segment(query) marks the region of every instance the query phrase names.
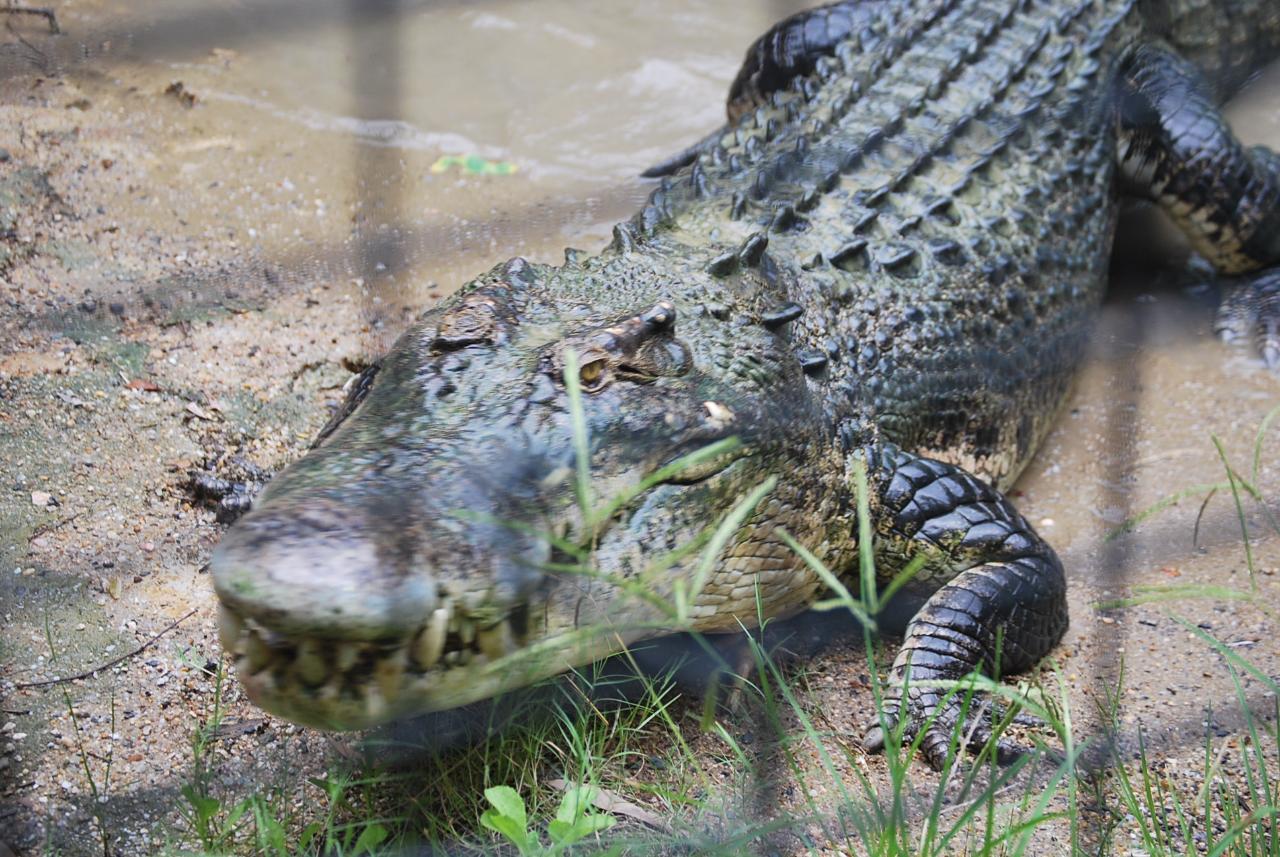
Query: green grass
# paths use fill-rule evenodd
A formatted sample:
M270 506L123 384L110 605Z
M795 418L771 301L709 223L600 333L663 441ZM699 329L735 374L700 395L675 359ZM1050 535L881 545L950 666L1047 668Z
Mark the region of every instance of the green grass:
M971 757L960 750L938 778L912 757L918 746L889 730L883 757L867 757L858 743L861 724L835 722L823 709L824 690L806 662L781 657L770 639L771 623L759 615L759 629L743 629L744 657L725 656L713 639L692 638L717 672L703 694L687 692L671 670L620 677L596 664L490 707L487 735L451 750L437 750L429 740L373 743L369 762L328 761L325 773L307 779L299 809L297 780L237 789L221 783L211 742L224 713L221 669L209 717L194 732L176 853L392 855L427 844L471 854L828 853L833 849L867 855L1006 855L1139 853L1153 855L1280 855L1276 821L1280 709L1269 723L1254 714L1242 677L1280 696L1275 680L1193 623L1183 623L1230 671L1244 720L1234 752L1221 740L1205 737L1196 793L1179 790L1139 729L1136 757L1116 765L1107 760L1105 740L1122 734L1123 674L1108 688L1100 709L1103 745L1080 746L1070 699L1050 657L1036 676L1017 686L976 676L948 687L969 707L994 698L1005 706L991 743ZM861 554L857 595L803 546L784 536L792 548L831 588L820 609L844 611L859 622L874 709L889 692L880 677L897 641L880 642L873 622L888 592L875 593L871 550ZM1214 438L1228 478L1198 491L1229 492L1235 502L1250 579L1250 587L1150 587L1097 607L1109 609L1159 601L1174 605L1198 598L1260 601L1244 502L1257 498L1262 436L1277 408L1260 428L1248 479L1235 470ZM582 541L560 545L574 562L556 570L598 575L591 562L598 526L640 494L596 498L585 463L589 446L579 391L570 381L570 405L579 465L574 482L584 524ZM723 547L772 485L767 481L748 493L718 525L662 561L671 564L700 552L689 587L675 592L664 613L679 626ZM1046 724L1013 740L1052 743L1004 768L995 763L995 747L1019 711L1033 714ZM864 546L870 542L865 473L855 478ZM1169 499L1121 525L1125 532L1174 505ZM686 457L695 464L734 451L732 442ZM752 794L780 788L764 811L753 811ZM638 806L666 821L661 830L637 822ZM1223 777L1227 753L1237 755L1235 776ZM909 568L887 588L896 590L915 571ZM1103 765L1083 765L1091 752ZM965 739L957 726L953 749Z
M1135 825L1142 848L1152 855L1234 855L1252 857L1280 855L1280 842L1275 823L1280 810L1275 752L1280 743L1280 709L1276 702L1280 689L1276 682L1222 643L1193 624L1183 621L1183 626L1222 656L1235 686L1237 705L1245 713L1238 753L1242 775L1230 782L1222 776L1224 758L1232 750L1228 741L1215 742L1206 729L1200 772L1202 787L1190 798L1173 785L1166 765L1149 754L1144 730L1139 727L1137 758L1133 764L1114 767L1110 782L1113 798ZM1270 724L1256 716L1241 680L1241 673L1252 674L1270 692ZM1244 790L1233 787L1242 778Z

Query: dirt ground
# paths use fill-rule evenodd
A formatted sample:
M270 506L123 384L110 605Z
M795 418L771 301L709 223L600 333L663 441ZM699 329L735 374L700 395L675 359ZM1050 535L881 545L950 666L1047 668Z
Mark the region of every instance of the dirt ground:
M529 3L441 4L416 26L448 30L439 57L406 56L368 71L352 58L390 37L376 21L333 49L341 83L328 83L314 44L344 38L344 19L326 5L312 31L290 18L275 42L238 17L255 6L125 8L87 0L58 6L65 35L49 36L37 18L0 31L0 566L0 853L103 854L100 816L113 854L148 854L188 844L177 811L192 766L191 734L213 709L218 648L206 561L223 528L185 487L189 471L241 457L272 471L302 453L355 369L380 352L424 305L496 262L517 254L554 261L565 244L594 248L647 192L635 171L712 127L743 46L790 5L763 2L713 35L728 46L708 51L689 20L680 35L636 12L621 22L564 0L528 12ZM1019 506L1059 550L1070 572L1072 628L1054 655L1081 739L1100 730L1099 709L1123 668L1120 751L1131 753L1140 727L1174 788L1194 796L1207 734L1227 777L1238 776L1242 718L1225 660L1178 619L1214 635L1274 679L1280 675L1276 618L1280 545L1256 503L1245 500L1252 578L1231 493L1202 488L1115 538L1116 527L1166 497L1226 479L1213 439L1276 509L1280 440L1267 433L1253 473L1255 433L1280 398L1280 377L1211 338L1212 306L1171 286L1177 275L1156 273L1124 266L1072 402L1017 489ZM257 712L233 684L225 688L226 729L213 749L222 782L245 787L291 777L305 803L305 775L321 772L343 745ZM849 638L827 645L805 665L813 713L838 742L852 740L870 713L864 653ZM1250 139L1280 145L1280 75L1274 70L1233 107L1233 119ZM1127 260L1180 259L1181 248L1149 228L1124 233L1119 251ZM536 21L547 58L482 53L494 35L528 31ZM1182 598L1121 610L1098 605L1154 586L1187 586ZM574 88L572 49L607 54L608 68L591 87ZM421 86L384 114L388 74L407 66ZM672 120L618 130L619 123L675 96L683 99ZM500 70L459 83L446 72L472 56L489 56ZM735 778L714 735L691 736L710 768ZM781 770L763 811L786 813L799 805ZM470 154L517 172L474 175L441 158ZM1242 690L1258 717L1272 716L1275 700L1249 675ZM370 85L375 104L346 108L339 87ZM1252 591L1250 599L1196 596L1197 585ZM1036 853L1063 853L1059 828L1046 828ZM879 759L852 754L842 763L882 776ZM708 20L734 17L710 2L696 8ZM1118 819L1113 844L1124 847L1133 824ZM736 813L758 811L744 796L729 796Z

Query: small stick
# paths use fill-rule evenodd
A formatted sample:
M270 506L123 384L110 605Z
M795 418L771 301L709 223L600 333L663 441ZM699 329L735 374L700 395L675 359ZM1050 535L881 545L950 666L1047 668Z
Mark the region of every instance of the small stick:
M9 14L23 14L41 16L46 18L49 24L50 32L54 34L60 34L60 29L56 19L55 13L52 9L39 7L8 6L4 7L0 7L0 13Z
M84 511L76 513L56 522L41 525L35 528L27 537L28 542L55 530L83 516Z
M193 609L188 613L176 620L131 651L95 668L83 672L76 675L14 685L15 689L25 689L48 686L70 682L91 677L97 673L135 656L153 644L161 637L175 628L181 623L194 614L197 610Z

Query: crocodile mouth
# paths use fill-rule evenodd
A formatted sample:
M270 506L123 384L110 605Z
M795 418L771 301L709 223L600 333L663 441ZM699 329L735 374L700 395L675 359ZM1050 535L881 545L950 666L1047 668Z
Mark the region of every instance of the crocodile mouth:
M366 641L282 634L224 604L219 605L218 632L223 649L233 657L238 676L253 702L269 712L298 723L337 731L365 728L407 715L455 707L495 693L495 686L512 684L510 668L494 669L510 655L522 649L527 642L528 606L517 606L507 616L482 624L445 602L414 633L394 641Z
M251 700L267 712L299 724L337 731L364 729L405 717L454 708L510 691L623 650L629 643L661 632L671 621L602 579L593 584L591 574L575 575L571 569L581 566L581 558L561 549L574 538L567 522L539 551L538 564L559 571L559 578L579 581L563 587L550 582L521 599L505 603L481 598L481 604L432 586L429 598L407 588L404 595L380 599L403 609L411 597L423 597L425 618L406 632L345 636L297 621L299 613L289 614L289 598L276 598L267 609L240 594L243 588L232 573L240 568L234 560L226 564L228 580L219 591L218 633L223 648L233 659L237 675ZM729 479L742 470L748 454L736 448L646 487L648 491L683 491ZM615 519L605 520L595 538L614 530ZM360 592L333 592L333 599L359 598ZM271 620L274 616L295 622L285 630ZM316 613L330 610L329 604L321 598ZM612 605L601 615L600 603Z

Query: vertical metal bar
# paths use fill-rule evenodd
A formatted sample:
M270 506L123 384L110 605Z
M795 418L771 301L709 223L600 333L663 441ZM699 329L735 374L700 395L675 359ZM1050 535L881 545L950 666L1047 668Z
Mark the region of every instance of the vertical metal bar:
M404 248L401 233L405 178L403 164L394 142L395 124L403 118L402 99L403 61L397 21L402 0L345 0L350 44L352 116L369 124L374 133L356 136L353 142L355 211L353 240L356 274L363 282L365 316L375 330L384 322L397 274L405 269Z

